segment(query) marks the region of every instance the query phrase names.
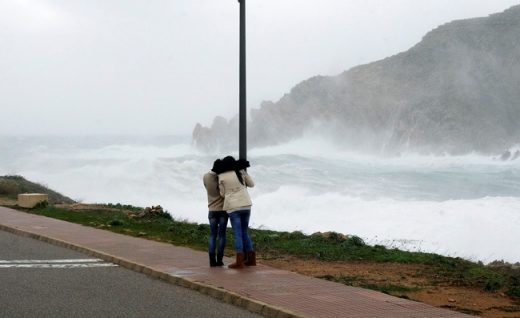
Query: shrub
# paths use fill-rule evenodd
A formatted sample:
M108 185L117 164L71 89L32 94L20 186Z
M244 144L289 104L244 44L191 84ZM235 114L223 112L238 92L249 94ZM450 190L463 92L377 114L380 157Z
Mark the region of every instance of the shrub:
M306 235L300 231L294 231L288 234L290 239L298 240L305 239L306 237Z
M488 279L485 284L484 289L486 291L495 291L503 287L504 283L503 279L501 277L497 276L493 276L489 278Z
M343 234L332 231L326 233L327 235L328 240L335 243L341 243L349 239L348 238Z
M363 239L359 237L354 235L355 236L350 236L347 240L342 243L342 246L346 248L357 247L362 247L366 246L366 244Z
M10 180L0 180L0 195L14 195L19 193L20 191L20 189L18 185L14 182Z
M108 224L112 226L120 226L124 225L124 222L122 220L118 219L114 219L112 220L108 223Z
M47 201L42 201L38 203L32 208L35 209L43 209L48 207L49 206L49 202Z
M197 230L200 232L205 233L203 234L209 233L210 229L210 226L206 224L198 224L197 226Z
M511 297L520 297L520 286L511 286L506 292L507 295Z

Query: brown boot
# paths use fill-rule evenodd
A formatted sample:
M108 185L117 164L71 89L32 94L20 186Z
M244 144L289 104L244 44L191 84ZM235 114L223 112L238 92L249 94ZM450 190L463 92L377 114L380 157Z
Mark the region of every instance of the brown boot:
M228 264L228 268L236 269L243 268L244 268L244 253L237 253L236 256L236 262L229 265Z
M247 259L244 263L244 265L249 266L256 266L256 255L255 251L249 251L251 252L247 252Z

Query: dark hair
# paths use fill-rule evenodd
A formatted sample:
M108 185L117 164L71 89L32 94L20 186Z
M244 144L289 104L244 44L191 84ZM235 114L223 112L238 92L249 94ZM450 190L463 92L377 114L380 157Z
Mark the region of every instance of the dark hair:
M238 170L244 170L251 166L250 165L249 161L245 159L240 159L236 161L236 166Z
M227 156L222 159L221 164L222 162L222 168L221 173L229 171L235 171L235 173L241 184L245 184L241 173L239 170L237 162L234 157L230 156Z
M236 170L236 161L234 157L230 156L225 156L221 161L221 172L233 171Z
M222 160L220 159L216 159L213 164L213 166L211 170L216 173L219 174L222 172Z

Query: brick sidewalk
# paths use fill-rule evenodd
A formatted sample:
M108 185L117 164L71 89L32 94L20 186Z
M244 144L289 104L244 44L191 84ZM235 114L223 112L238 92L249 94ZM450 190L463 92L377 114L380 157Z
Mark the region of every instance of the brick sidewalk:
M119 234L0 207L0 229L28 236L59 245L69 247L143 273L190 288L269 317L363 317L400 318L415 317L419 318L434 317L473 317L454 312L364 289L351 287L261 265L241 270L209 267L206 253L162 243ZM225 259L226 264L230 263L231 259Z

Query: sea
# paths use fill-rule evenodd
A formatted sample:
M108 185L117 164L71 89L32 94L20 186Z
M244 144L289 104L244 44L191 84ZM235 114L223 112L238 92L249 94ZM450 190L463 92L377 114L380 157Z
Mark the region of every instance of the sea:
M347 149L341 149L324 139L310 136L286 144L249 150L248 156L251 166L248 171L257 185L249 190L253 201L251 227L309 233L333 231L361 237L369 244L377 244L414 251L430 252L488 263L497 259L512 263L520 262L520 159L513 161L503 161L488 155L471 154L460 156L429 156L407 153L392 157L365 154ZM30 180L47 186L77 201L89 203L115 203L130 204L142 207L160 205L177 219L201 223L207 222L207 200L201 177L211 168L214 159L236 154L223 152L205 153L193 148L190 136L0 136L0 175L21 175Z

